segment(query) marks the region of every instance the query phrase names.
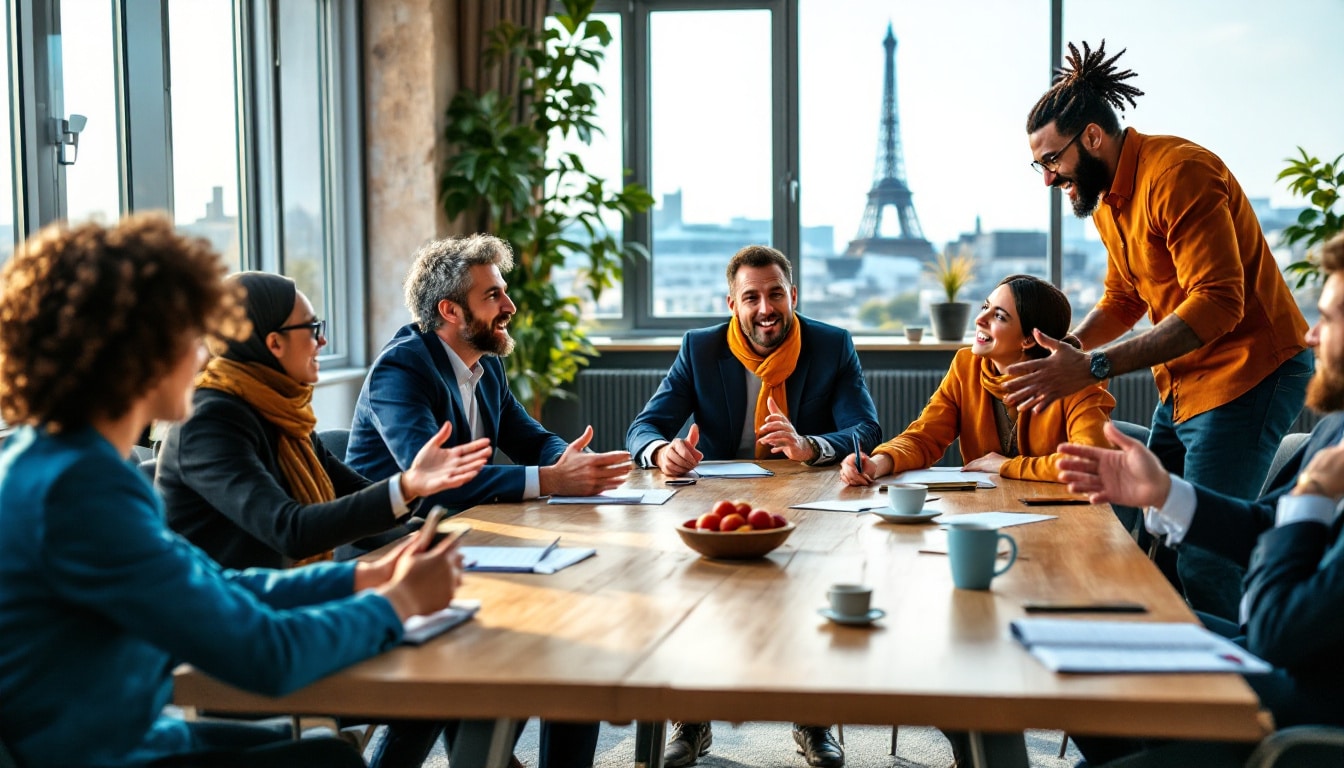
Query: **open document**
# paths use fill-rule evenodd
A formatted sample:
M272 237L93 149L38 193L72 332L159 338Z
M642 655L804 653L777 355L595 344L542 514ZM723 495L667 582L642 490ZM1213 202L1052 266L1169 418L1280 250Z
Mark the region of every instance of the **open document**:
M742 478L765 477L773 476L774 472L753 462L726 462L702 462L693 470L693 474L702 478Z
M927 485L930 490L948 491L953 490L972 490L976 488L993 488L997 486L991 479L991 473L959 470L955 468L934 467L926 469L905 471L891 478L884 478L884 482L914 483Z
M1011 625L1014 636L1046 667L1057 672L1090 673L1225 672L1248 674L1269 673L1271 666L1229 640L1196 624L1024 618L1012 621Z
M520 546L468 546L460 547L469 571L478 572L527 573L552 574L594 555L596 549L576 547L558 547L559 537L546 547Z
M662 505L675 494L676 489L647 489L645 490L610 490L591 496L549 496L547 503L552 505L581 504Z

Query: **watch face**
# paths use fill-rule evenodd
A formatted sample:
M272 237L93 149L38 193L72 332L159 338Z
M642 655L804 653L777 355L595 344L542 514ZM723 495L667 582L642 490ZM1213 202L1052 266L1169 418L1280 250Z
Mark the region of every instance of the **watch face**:
M1090 369L1093 376L1099 379L1105 379L1110 375L1111 365L1109 360L1102 352L1098 352L1091 355L1090 365Z

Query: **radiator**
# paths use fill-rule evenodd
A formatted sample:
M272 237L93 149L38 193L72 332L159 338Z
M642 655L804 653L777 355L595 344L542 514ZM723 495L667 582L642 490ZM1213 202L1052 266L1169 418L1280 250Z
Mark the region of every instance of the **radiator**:
M590 445L595 451L624 450L627 429L659 386L666 374L666 369L626 369L622 370L582 370L575 381L575 389L579 403L580 424L594 426L594 438Z

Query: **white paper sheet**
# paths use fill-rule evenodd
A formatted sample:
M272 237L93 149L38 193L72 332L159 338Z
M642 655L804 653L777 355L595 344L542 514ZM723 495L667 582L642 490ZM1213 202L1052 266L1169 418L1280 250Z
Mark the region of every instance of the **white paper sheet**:
M660 505L664 503L674 495L677 489L650 489L646 490L609 490L593 496L549 496L547 503L556 505L575 504L591 504Z
M773 476L773 472L753 462L701 462L692 473L702 478L745 478Z
M1107 621L1066 619L1016 619L1011 625L1014 636L1046 667L1057 672L1090 673L1189 672L1233 672L1245 674L1268 673L1271 666L1230 641L1195 624Z
M996 512L990 512L974 513L950 516L941 522L945 526L967 524L980 525L993 528L1003 528L1055 519L1056 515L1048 515L1032 513Z

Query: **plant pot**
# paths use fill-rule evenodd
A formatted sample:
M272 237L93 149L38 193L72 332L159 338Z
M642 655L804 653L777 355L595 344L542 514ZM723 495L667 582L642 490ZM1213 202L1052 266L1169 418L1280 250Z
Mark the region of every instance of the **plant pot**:
M931 323L935 336L939 341L948 342L958 342L963 340L971 313L971 304L964 302L941 302L930 304L930 311Z

